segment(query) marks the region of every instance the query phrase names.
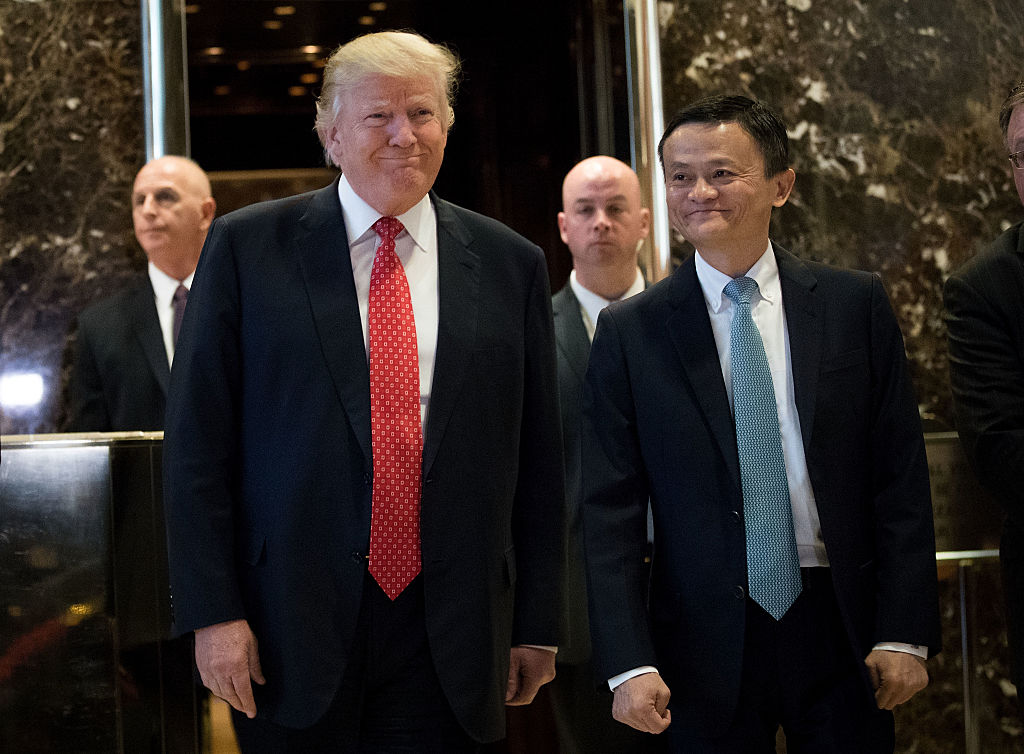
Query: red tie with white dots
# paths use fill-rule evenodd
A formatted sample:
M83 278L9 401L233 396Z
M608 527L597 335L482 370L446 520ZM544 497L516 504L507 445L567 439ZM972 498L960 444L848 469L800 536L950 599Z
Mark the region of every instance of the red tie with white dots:
M404 228L395 217L382 217L372 226L381 239L371 270L368 313L373 480L369 571L390 599L394 600L420 572L421 564L419 517L421 488L422 437L417 339L408 281L395 249L395 238Z

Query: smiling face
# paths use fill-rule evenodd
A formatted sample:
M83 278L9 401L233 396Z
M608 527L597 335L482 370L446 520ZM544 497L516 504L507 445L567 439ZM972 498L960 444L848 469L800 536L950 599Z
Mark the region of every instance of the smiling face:
M151 262L171 277L182 280L194 271L209 227L214 215L215 203L210 194L209 182L202 170L191 161L172 156L165 156L148 162L137 174L132 191L133 222L136 238Z
M663 154L669 219L673 227L698 249L707 261L722 272L732 275L745 273L764 252L768 244L768 232L772 209L784 205L793 187L795 174L790 168L766 179L764 158L753 138L736 122L720 123L690 123L679 126L664 142Z
M432 187L442 162L448 132L442 122L443 96L431 78L395 78L372 73L341 95L338 116L326 135L325 146L335 164L339 166L357 195L382 214L397 216L414 206Z

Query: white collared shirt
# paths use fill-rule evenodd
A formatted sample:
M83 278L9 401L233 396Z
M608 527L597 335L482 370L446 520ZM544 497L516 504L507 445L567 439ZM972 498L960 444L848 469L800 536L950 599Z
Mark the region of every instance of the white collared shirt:
M173 296L179 284L183 284L187 289L191 289L194 272L184 279L180 281L168 275L158 268L150 261L148 267L148 273L154 293L159 322L169 366L173 361L175 345L173 335Z
M828 560L821 534L819 518L807 467L799 419L796 407L789 336L776 258L770 242L765 252L745 275L757 282L759 290L751 302L752 317L761 335L769 364L775 393L797 546L801 567L828 566ZM732 278L714 268L697 251L695 255L696 272L703 292L719 356L725 386L731 408L733 400L731 373L730 327L735 307L723 291Z
M571 270L569 284L578 301L585 328L589 338L592 343L595 334L596 324L600 311L613 302L591 291L578 282L575 270ZM626 299L644 290L645 284L641 270L637 267L634 281L622 296L618 300Z
M419 369L421 421L425 429L436 351L439 316L437 218L429 196L424 196L416 205L398 217L405 229L395 239L396 253L403 266L409 286L416 328ZM380 239L371 226L383 216L356 194L343 174L339 182L339 194L348 240L349 252L357 296L365 347L369 358L368 307L371 268Z

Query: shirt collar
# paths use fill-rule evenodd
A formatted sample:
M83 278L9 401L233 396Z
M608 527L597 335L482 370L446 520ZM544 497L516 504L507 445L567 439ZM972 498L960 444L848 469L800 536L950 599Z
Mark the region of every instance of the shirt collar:
M338 186L338 192L350 245L360 240L369 233L374 233L372 226L383 215L365 202L354 190L342 173ZM415 248L427 252L434 243L431 239L436 237L436 224L433 217L433 210L429 195L425 195L420 201L406 212L396 217L414 242Z
M596 323L599 312L613 301L591 291L578 282L575 270L571 270L569 284L579 303L583 308L592 323ZM641 270L637 267L634 281L627 290L618 300L627 298L644 290L644 280Z
M719 313L732 303L724 293L724 288L732 278L711 266L701 255L698 249L695 253L695 262L696 272L707 306L712 313ZM770 305L774 305L781 300L781 290L778 267L770 240L768 246L763 254L744 275L757 281L759 297Z
M148 262L148 274L157 300L163 302L170 302L179 284L183 284L187 288L191 288L194 272L184 279L180 281L168 275L151 262Z

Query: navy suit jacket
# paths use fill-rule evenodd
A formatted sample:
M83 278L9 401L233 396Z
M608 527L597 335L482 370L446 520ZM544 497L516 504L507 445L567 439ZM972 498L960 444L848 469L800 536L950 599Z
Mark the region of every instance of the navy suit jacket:
M148 277L144 275L136 284L83 310L79 317L69 388L70 397L65 432L148 431L162 431L170 369L156 309L153 289Z
M672 692L673 726L709 737L721 733L734 716L740 686L744 636L746 571L742 498L734 426L706 304L691 257L667 280L602 312L591 353L584 395L583 489L594 659L600 679L644 665L657 666ZM837 598L852 651L861 660L879 640L940 647L936 570L928 472L917 404L911 388L901 334L878 276L801 261L776 246L791 352L796 401L806 457ZM649 496L653 508L655 537L649 604L637 553L645 544L645 508Z
M1024 223L1017 223L947 279L944 289L949 341L951 382L956 411L956 425L962 443L979 479L1006 512L1000 550L1010 623L1010 644L1013 655L1014 682L1024 692L1024 606L1020 590L1024 580L1024 493L1019 474L1024 465L1024 246Z
M171 379L165 438L165 493L176 628L183 632L230 619L247 618L257 638L267 686L255 688L259 713L282 725L305 728L320 717L334 697L349 658L366 569L371 511L372 464L368 366L337 183L319 191L242 209L213 222L192 287ZM504 699L510 647L515 644L557 645L563 532L563 488L553 332L545 257L539 248L495 221L432 197L438 219L439 325L430 408L424 432L421 540L426 626L433 660L446 697L466 731L480 742L504 736Z

